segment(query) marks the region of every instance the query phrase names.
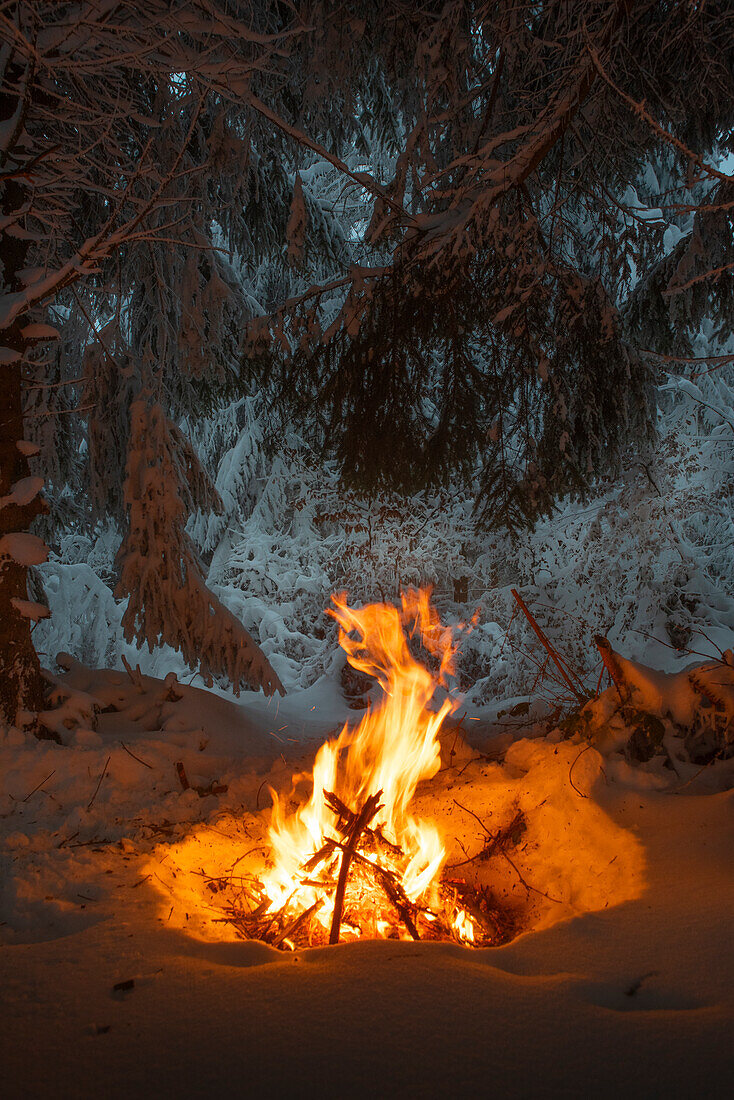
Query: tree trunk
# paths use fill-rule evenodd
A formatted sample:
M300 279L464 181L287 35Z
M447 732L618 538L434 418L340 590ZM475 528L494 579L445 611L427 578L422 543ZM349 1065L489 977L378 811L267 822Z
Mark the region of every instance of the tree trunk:
M44 707L44 684L37 655L31 639L31 621L26 614L28 558L34 555L27 542L5 538L9 535L27 533L34 517L44 510L44 503L27 483L13 493L13 487L29 477L28 446L23 447L22 362L29 343L23 331L32 318L21 313L10 326L0 329L0 724L30 725L33 713ZM21 223L16 223L0 233L2 262L3 294L10 295L23 291L22 272L27 265L29 241L15 233ZM22 113L24 106L14 88L22 87L23 72L20 66L10 64L6 70L6 90L0 93L0 126L14 120L15 142L22 131ZM6 178L0 184L0 209L4 223L20 210L28 196L19 178ZM11 174L18 169L10 148L0 160L0 172Z
M31 640L31 620L21 613L22 604L13 601L27 601L27 566L3 554L0 558L0 723L27 725L30 719L20 712L36 712L43 708L43 684L39 660ZM0 423L0 498L7 497L12 486L29 475L28 461L15 444L23 438L20 365L13 364L2 368L0 391L0 407L2 411ZM0 508L0 541L7 534L27 531L31 521L43 509L37 498L24 506L10 501ZM8 333L3 338L4 346L9 347Z

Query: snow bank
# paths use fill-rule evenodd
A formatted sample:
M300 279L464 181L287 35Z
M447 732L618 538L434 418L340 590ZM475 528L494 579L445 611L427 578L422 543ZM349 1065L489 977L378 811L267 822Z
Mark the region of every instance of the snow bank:
M200 873L262 857L256 850L265 822L263 781L286 790L300 754L313 755L303 738L336 716L336 699L314 693L304 712L257 711L178 684L179 700L160 700L173 684L142 677L138 689L125 674L91 674L73 664L65 680L102 707L95 728L68 730L69 747L34 742L11 730L0 747L0 979L4 1010L0 1057L10 1095L41 1096L52 1080L54 1096L144 1097L153 1091L186 1098L240 1092L369 1096L485 1094L488 1087L502 1096L726 1096L734 1067L729 1037L734 1019L732 792L699 796L693 783L677 795L654 790L612 766L622 758L578 745L523 740L511 746L502 764L464 749L419 793L418 813L436 812L452 841L451 860L479 852L485 836L473 812L493 831L519 805L528 827L504 857L472 868L508 895L534 928L506 947L476 951L445 944L366 942L284 955L257 943L221 942L232 934L213 922L216 900ZM182 790L173 765L183 758L191 780L218 778L230 788L220 796Z

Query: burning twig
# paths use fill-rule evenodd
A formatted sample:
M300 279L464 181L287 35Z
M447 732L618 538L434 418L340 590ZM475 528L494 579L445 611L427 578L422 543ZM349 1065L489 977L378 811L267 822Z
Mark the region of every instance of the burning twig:
M412 938L417 941L421 938L413 919L412 911L414 907L404 892L396 876L390 871L359 853L355 853L353 858L370 870L401 918Z
M277 948L293 934L299 926L303 924L320 908L323 903L322 899L317 899L311 906L300 913L272 942L273 947Z
M337 795L332 792L324 792L324 798L326 803L339 820L337 826L343 835L347 834L356 816L354 812L347 807ZM380 827L373 829L366 826L363 830L363 834L377 845L386 849L394 856L399 858L404 856L403 850L397 845L387 840ZM325 849L333 842L328 842L324 847Z
M334 849L338 846L336 840L327 840L323 846L303 865L303 870L307 875L314 871L329 855L333 853Z
M376 794L368 797L351 826L348 837L347 843L343 850L334 904L334 908L329 940L330 945L338 943L339 939L343 905L349 866L354 855L361 834L380 808L381 790Z

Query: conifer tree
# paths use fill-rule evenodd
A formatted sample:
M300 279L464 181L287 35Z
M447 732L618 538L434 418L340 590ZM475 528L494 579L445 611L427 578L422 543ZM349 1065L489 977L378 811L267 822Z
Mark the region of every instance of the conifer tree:
M3 296L0 300L3 413L0 443L0 722L25 722L42 706L43 684L30 636L26 570L46 553L27 527L42 509L39 480L48 473L52 513L45 530L72 516L77 524L111 512L124 526L134 508L124 500L123 480L130 440L130 405L151 390L170 424L206 413L228 396L236 380L236 348L240 330L256 310L242 293L228 258L238 256L251 265L282 251L291 212L303 215L290 231L308 260L316 251L334 260L344 245L318 202L312 201L293 172L303 151L353 179L354 171L303 132L307 116L316 132L344 145L364 130L356 116L350 78L334 101L321 78L329 70L363 77L371 62L359 17L336 29L320 5L284 6L249 0L153 0L144 6L129 0L63 5L45 0L12 0L0 16L0 169ZM262 659L241 660L242 636L214 600L201 621L209 662L271 690L278 680ZM124 568L133 598L147 587ZM212 614L225 633L220 647L212 642ZM193 567L182 562L178 577L195 577ZM88 440L85 462L77 460L81 439ZM180 608L169 606L171 635ZM372 94L367 90L360 108L369 110ZM86 486L90 500L80 507L79 494ZM186 466L180 461L169 468L174 477ZM59 336L55 348L36 346ZM135 612L136 631L147 621Z
M414 487L459 471L479 480L478 512L490 522L517 527L548 511L559 494L585 491L595 476L613 470L627 442L649 436L654 412L655 355L669 354L676 332L713 307L725 323L732 309L731 183L715 162L731 148L734 107L734 16L726 0L691 5L687 0L520 0L516 3L429 0L418 8L395 0L361 0L338 7L316 0L290 5L224 0L70 5L17 0L2 11L0 108L3 296L0 306L3 408L0 455L0 720L13 721L41 705L41 682L29 630L26 569L44 550L26 533L41 504L38 479L50 472L49 496L57 517L88 487L86 518L110 511L128 528L120 563L130 602L128 626L152 642L165 628L193 656L195 625L174 597L180 583L198 592L208 665L272 689L276 680L259 660L237 657L242 638L203 590L195 556L183 533L185 508L216 497L198 472L199 494L183 484L194 463L181 429L251 382L262 385L358 486ZM695 206L693 225L662 260L660 230L628 189L665 156L678 209ZM140 463L157 459L139 440L147 417L165 454L165 495L156 494ZM332 213L344 194L354 206L346 233ZM251 328L241 364L238 340L248 321L264 311L273 316ZM159 524L163 513L176 518L167 550ZM213 642L212 619L221 624L228 641ZM321 202L325 177L334 202Z
M125 514L121 483L129 439L129 404L154 384L175 417L185 404L205 404L222 378L232 348L219 336L225 317L233 334L236 295L212 242L214 209L221 225L245 203L249 143L240 124L231 124L231 107L273 54L285 58L304 28L285 23L271 5L150 1L64 5L38 0L19 0L4 6L0 19L0 182L3 293L0 302L2 390L0 436L0 722L27 724L43 705L43 683L30 635L32 604L27 598L27 569L46 555L41 540L27 529L43 506L38 492L47 469L59 475L51 487L56 505L76 470L68 468L74 449L64 440L68 430L89 429L91 462L86 469L94 508ZM249 668L252 686L277 687L277 678L255 654L242 661L243 638L214 600L201 622L208 662L221 659L241 679ZM87 335L76 343L77 359L67 353L83 318ZM212 637L212 614L223 628L219 650ZM40 344L58 336L55 354ZM196 576L181 562L179 578ZM221 656L230 644L240 656ZM50 308L57 329L45 323ZM38 453L37 470L27 464Z
M734 13L728 3L658 2L530 0L516 4L452 4L423 13L414 43L411 97L398 95L404 86L381 51L404 137L392 179L383 181L367 233L373 254L341 281L342 304L337 319L323 311L315 290L253 331L246 361L256 379L267 382L274 402L311 428L312 440L337 459L348 482L364 489L411 488L462 473L478 480L477 512L486 523L518 529L550 511L559 495L586 492L596 476L615 473L627 445L644 446L653 430L657 359L649 353L670 352L673 335L712 309L730 325L734 261L729 181L716 164L732 146L734 102ZM663 261L661 223L642 209L633 186L662 157L674 178L665 213L700 206L693 228Z
M126 637L147 639L150 649L159 638L181 651L185 659L207 675L226 674L234 689L259 683L269 695L277 690L283 693L282 684L246 630L205 586L193 541L185 530L186 521L196 508L204 509L222 506L189 443L158 404L143 396L131 404L131 423L124 496L129 513L128 531L119 552L121 565L119 594L130 596L123 620Z

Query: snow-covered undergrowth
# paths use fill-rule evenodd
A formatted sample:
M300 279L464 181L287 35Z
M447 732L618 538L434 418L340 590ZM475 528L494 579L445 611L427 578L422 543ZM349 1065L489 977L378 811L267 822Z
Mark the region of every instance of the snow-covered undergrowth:
M386 495L369 500L341 490L334 469L317 463L294 431L284 434L280 452L269 458L264 445L265 423L255 398L238 402L199 432L200 450L215 472L225 507L222 516L195 516L189 527L209 565L208 583L259 643L289 692L303 690L339 668L335 626L323 615L333 591L348 590L351 602L392 599L403 586L433 584L435 602L444 619L467 619L479 609L478 625L465 641L459 667L459 686L474 704L541 694L551 708L570 702L523 615L518 612L510 589L518 588L548 636L594 693L601 667L591 638L604 633L619 652L670 672L729 647L734 629L734 502L731 488L734 465L734 368L728 364L692 379L669 376L662 390L658 446L653 454L632 457L620 478L584 504L565 500L554 515L520 538L475 531L468 494L449 489L405 499ZM122 657L151 675L196 676L168 646L142 653L122 638L123 605L113 597L117 532L105 526L93 537L69 534L39 571L53 615L35 627L35 641L51 665L56 652L64 649L89 666L121 668ZM702 332L697 351L723 350Z

